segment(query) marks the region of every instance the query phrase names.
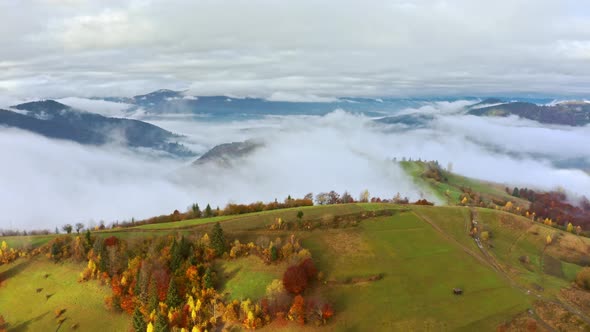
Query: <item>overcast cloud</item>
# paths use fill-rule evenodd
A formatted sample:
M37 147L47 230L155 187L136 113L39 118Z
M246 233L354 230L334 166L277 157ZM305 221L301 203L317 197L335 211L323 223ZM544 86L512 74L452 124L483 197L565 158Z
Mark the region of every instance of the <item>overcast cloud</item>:
M464 95L541 93L559 96L582 95L590 92L590 7L582 0L503 0L493 1L447 0L292 1L280 0L219 1L207 0L100 0L24 0L0 2L0 39L3 45L0 60L0 94L29 98L138 94L161 88L190 89L194 95L214 95L253 96L289 100L327 100L340 96Z

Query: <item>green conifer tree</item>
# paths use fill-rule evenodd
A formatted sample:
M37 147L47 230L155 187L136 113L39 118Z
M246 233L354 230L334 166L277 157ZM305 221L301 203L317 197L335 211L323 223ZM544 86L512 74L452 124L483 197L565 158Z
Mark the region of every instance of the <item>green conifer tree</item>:
M166 303L170 308L175 307L173 308L178 308L182 303L182 299L180 298L176 283L174 277L171 277L166 298Z
M217 222L213 227L211 242L211 246L215 251L217 256L221 257L226 251L226 244L224 236L223 231L219 222Z
M205 214L204 212L206 218L212 217L212 210L210 204L207 204L206 208L205 209Z
M136 306L136 307L133 314L133 323L134 331L137 332L145 332L147 328L147 324L144 319L144 317L140 310L139 306Z
M205 272L203 279L203 286L208 289L209 288L214 288L212 276L211 269L208 267Z
M154 329L155 332L169 332L170 330L169 326L168 325L166 317L160 314L158 314L155 322Z

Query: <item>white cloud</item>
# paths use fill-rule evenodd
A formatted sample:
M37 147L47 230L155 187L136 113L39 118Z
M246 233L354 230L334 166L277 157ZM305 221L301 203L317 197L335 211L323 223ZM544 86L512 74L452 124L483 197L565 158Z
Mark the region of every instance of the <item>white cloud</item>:
M61 103L69 106L76 109L88 112L97 113L105 116L114 117L122 117L126 114L123 112L133 106L130 104L100 100L91 99L75 97L68 97L56 100Z
M590 13L581 2L573 0L502 0L491 2L476 2L468 0L364 1L326 1L320 6L313 0L296 1L196 1L172 0L163 2L136 0L73 1L4 1L0 3L0 38L4 43L0 87L7 93L27 97L48 97L108 95L131 95L166 86L182 89L191 87L197 94L270 97L275 93L306 97L440 95L512 94L539 93L577 95L590 93L588 51ZM13 13L26 13L29 20L23 20Z
M234 168L226 169L210 165L195 169L182 162L149 158L112 148L91 148L65 142L50 140L18 131L0 128L0 151L10 158L10 162L0 164L0 173L12 175L0 178L0 201L5 202L0 224L22 227L52 227L68 222L105 219L110 220L148 217L181 209L194 202L223 206L229 201L241 202L264 201L331 190L349 191L356 196L365 188L378 197L392 197L397 191L414 199L420 198L422 188L417 188L398 166L386 159L407 157L438 161L443 165L453 161L455 171L461 174L514 186L544 189L564 188L573 193L590 196L590 175L578 170L560 170L552 166L551 159L577 156L590 159L590 153L579 143L588 141L588 128L565 129L512 118L503 119L479 118L455 114L458 106L465 104L461 101L454 103L430 103L426 109L436 117L427 128L398 130L395 126L376 123L367 117L338 110L323 116L269 116L259 120L220 122L181 115L156 118L149 121L164 128L187 136L184 143L202 153L218 144L253 139L264 142L264 146L248 157L237 162ZM413 112L424 112L424 107Z
M281 92L274 92L266 100L273 101L298 102L332 102L338 99L331 97L322 97L314 95L306 95L308 94L303 95L291 93Z

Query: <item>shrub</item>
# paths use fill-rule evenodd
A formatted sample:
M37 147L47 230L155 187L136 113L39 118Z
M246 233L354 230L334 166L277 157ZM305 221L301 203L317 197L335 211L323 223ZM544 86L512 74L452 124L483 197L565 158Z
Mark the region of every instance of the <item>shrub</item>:
M587 289L585 290L590 290L590 267L586 267L584 268L578 272L576 279L576 284L582 288Z

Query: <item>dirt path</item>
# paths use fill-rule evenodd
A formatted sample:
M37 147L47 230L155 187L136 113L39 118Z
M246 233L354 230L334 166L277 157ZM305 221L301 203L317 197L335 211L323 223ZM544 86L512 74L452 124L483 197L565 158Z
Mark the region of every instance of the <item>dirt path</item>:
M534 296L540 300L542 300L560 305L569 312L579 317L590 325L590 317L568 303L547 298L540 294L519 284L507 273L499 262L482 246L478 246L483 257L474 252L469 248L448 234L435 223L426 216L417 211L414 211L417 215L443 236L460 247L464 252L475 258L479 261L489 266L509 282L512 287L518 289L528 296ZM549 331L557 331L553 328L537 314L533 307L531 316L541 325ZM470 212L471 220L476 220L482 222L477 218L478 214L476 210L471 207ZM468 236L468 230L465 236Z

